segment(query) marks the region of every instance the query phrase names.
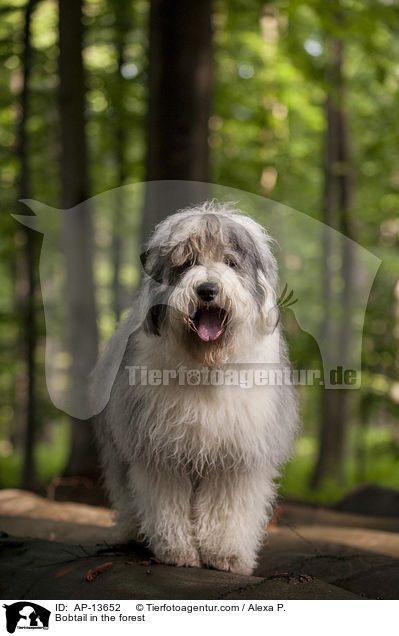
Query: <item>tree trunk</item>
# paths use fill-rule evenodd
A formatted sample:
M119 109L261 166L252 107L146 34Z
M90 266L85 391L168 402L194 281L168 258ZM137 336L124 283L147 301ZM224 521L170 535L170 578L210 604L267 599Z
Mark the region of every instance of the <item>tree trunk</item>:
M329 93L326 104L326 117L327 123L326 138L325 184L323 211L323 220L326 225L323 240L323 271L322 275L324 316L322 337L330 346L330 350L339 348L341 364L345 369L350 345L351 323L351 300L353 269L353 256L350 242L344 239L351 236L350 212L352 205L352 187L348 138L344 100L344 89L342 73L343 55L342 41L334 37L329 40L330 64L328 72ZM311 488L319 488L326 477L336 478L342 484L344 477L344 462L345 440L348 416L348 389L322 389L321 402L321 423L319 448L317 462L311 480ZM332 323L331 312L332 293L331 288L331 257L333 253L332 234L328 227L333 227L344 235L343 242L334 249L341 249L342 263L340 274L343 282L343 290L340 297L341 317L338 324Z
M149 100L147 124L147 144L146 181L177 180L188 182L206 182L209 178L208 135L208 122L210 111L212 76L212 43L211 14L212 0L153 0L150 5L149 44ZM180 207L197 202L206 196L206 187L193 183L180 183L168 188L147 187L143 234L146 238L157 223Z
M116 322L119 322L124 305L123 298L123 289L120 279L120 272L122 261L123 242L122 227L125 200L123 188L126 178L126 126L123 102L125 81L122 75L122 67L126 61L125 52L127 35L131 26L131 14L129 5L123 0L113 0L112 7L116 17L115 34L115 45L118 61L118 74L113 106L116 114L115 121L115 152L117 168L117 196L113 215L112 254L113 275L112 280L112 304Z
M84 111L85 103L85 90L82 57L82 0L59 0L59 65L60 91L62 204L64 209L73 208L87 199L89 194L87 168L87 152ZM92 240L93 234L90 205L86 203L63 214L63 244L66 268L66 300L68 312L68 335L72 369L73 399L78 408L86 403L88 397L82 387L96 361L98 344L93 274L93 253ZM72 418L72 448L64 475L77 477L96 478L98 471L97 455L93 441L92 422Z
M22 431L23 445L23 460L22 487L32 489L36 484L37 477L34 456L34 449L37 431L37 421L35 387L36 373L35 357L37 341L37 332L35 308L36 277L35 273L37 237L36 233L23 225L18 231L22 238L22 246L17 258L16 302L22 319L23 341L21 345L21 350L24 366L21 376L16 379L16 404L17 424ZM19 184L18 191L21 199L30 197L30 175L27 124L29 116L30 98L30 91L29 87L32 65L33 52L31 42L31 31L32 15L38 0L29 0L26 5L23 38L22 58L23 78L19 102L19 118L17 134L17 154L20 164Z

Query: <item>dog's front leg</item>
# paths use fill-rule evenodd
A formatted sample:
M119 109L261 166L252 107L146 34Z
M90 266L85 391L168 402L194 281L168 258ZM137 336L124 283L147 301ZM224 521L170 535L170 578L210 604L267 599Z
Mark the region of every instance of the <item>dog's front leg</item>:
M274 492L273 482L262 473L246 471L238 472L229 471L217 473L203 479L196 493L194 508L196 535L203 565L217 569L243 574L251 574L256 564L257 552L265 535L266 524L271 515Z
M200 566L200 559L193 532L191 513L192 483L187 475L174 475L168 472L149 470L144 466L135 465L131 476L134 493L134 503L141 534L146 538L155 556L162 562L179 566Z

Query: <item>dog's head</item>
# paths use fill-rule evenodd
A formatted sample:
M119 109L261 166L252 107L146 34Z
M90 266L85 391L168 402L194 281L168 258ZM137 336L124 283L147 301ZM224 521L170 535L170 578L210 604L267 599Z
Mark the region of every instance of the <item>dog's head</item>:
M172 339L196 360L210 365L227 360L231 352L245 346L248 342L273 331L278 320L275 291L277 275L276 263L270 248L271 240L263 228L254 221L228 206L209 202L199 207L183 210L169 217L156 228L142 260L146 275L142 296L144 327L148 334Z

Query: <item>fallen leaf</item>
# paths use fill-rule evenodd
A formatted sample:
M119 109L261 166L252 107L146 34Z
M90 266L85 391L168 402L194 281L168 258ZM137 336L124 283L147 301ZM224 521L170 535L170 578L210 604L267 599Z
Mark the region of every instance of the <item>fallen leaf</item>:
M60 570L55 574L55 578L57 578L62 577L76 569L82 566L82 563L83 562L79 561L75 563Z
M113 562L108 562L91 569L90 568L86 575L86 581L91 582L101 574L105 571L109 569L113 566Z
M274 509L272 517L269 522L268 527L269 530L273 528L278 524L281 517L284 512L284 507L282 506L276 506L276 508Z
M300 574L299 577L299 581L303 583L304 582L308 582L308 583L313 581L314 579L314 577L310 575L304 574Z
M159 560L154 557L151 557L147 560L145 560L139 561L139 565L142 565L147 566L153 564L151 563L159 564L161 563Z

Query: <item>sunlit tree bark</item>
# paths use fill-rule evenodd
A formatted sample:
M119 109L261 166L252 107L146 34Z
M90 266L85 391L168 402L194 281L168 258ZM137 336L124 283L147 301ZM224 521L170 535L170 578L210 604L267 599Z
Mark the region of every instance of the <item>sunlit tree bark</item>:
M37 432L36 365L35 360L37 337L35 297L37 284L35 271L37 246L37 233L22 225L18 232L22 239L21 249L17 257L16 300L21 318L21 324L23 333L21 347L23 370L16 383L16 412L18 420L17 425L22 430L23 444L23 461L22 488L34 488L36 481L36 468L34 458L34 449ZM20 165L18 193L21 199L30 197L31 193L28 138L27 127L30 111L30 82L33 59L33 52L31 40L32 17L38 0L29 0L26 5L21 58L22 68L22 85L19 100L19 117L17 135L17 154Z
M341 364L345 368L350 345L351 323L351 296L353 272L353 256L350 242L343 239L340 245L332 245L332 234L329 227L339 230L346 237L351 237L351 221L350 217L353 192L345 100L345 90L342 69L344 56L342 40L336 37L330 37L328 43L329 64L327 73L328 93L326 104L326 127L323 218L325 225L324 235L322 283L324 316L322 337L329 345L331 349L339 348ZM343 483L345 443L348 415L348 389L323 389L321 397L321 422L318 459L311 480L312 488L318 488L326 477L332 477ZM342 263L340 273L342 284L342 291L339 299L341 311L338 319L332 316L332 297L333 293L331 285L333 275L331 264L334 250L339 250Z
M64 209L69 209L88 199L89 193L87 166L87 151L84 110L85 104L85 88L82 58L82 0L59 0L59 52L61 155L62 204ZM93 275L93 232L90 206L86 204L80 207L78 214L64 213L62 229L66 268L66 301L67 306L69 346L72 360L72 378L74 399L79 403L86 401L88 396L81 391L86 379L96 360L98 343ZM72 446L65 476L95 477L97 473L97 461L90 421L72 420Z
M127 36L131 27L131 7L123 0L112 0L111 4L116 17L114 43L117 55L118 65L118 74L116 79L113 106L115 113L114 135L115 143L115 154L117 171L116 175L117 187L123 186L127 178L126 159L126 145L127 141L124 105L124 89L126 81L123 77L123 67L126 62L126 54ZM113 273L112 278L112 305L116 321L119 321L124 307L123 294L123 289L120 278L123 249L123 242L122 225L125 201L124 192L121 188L117 193L115 207L113 211L112 258Z

